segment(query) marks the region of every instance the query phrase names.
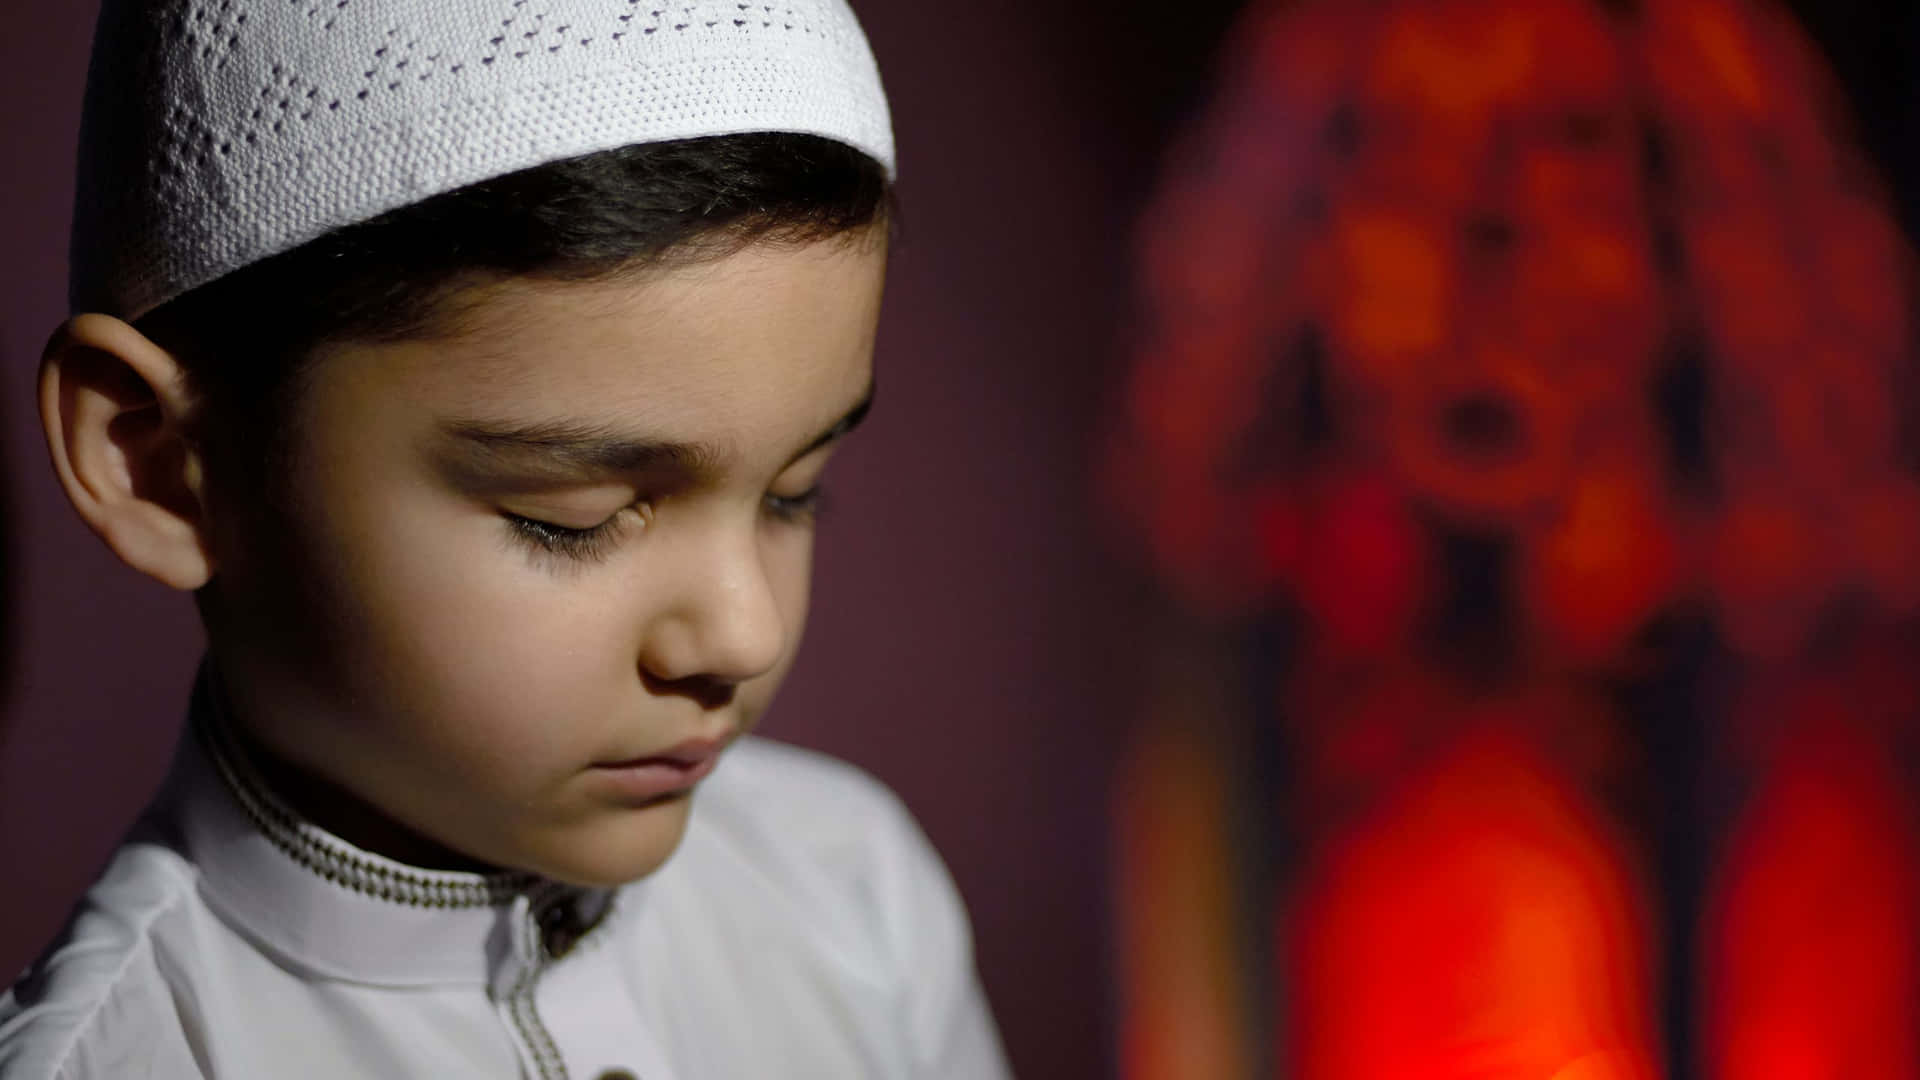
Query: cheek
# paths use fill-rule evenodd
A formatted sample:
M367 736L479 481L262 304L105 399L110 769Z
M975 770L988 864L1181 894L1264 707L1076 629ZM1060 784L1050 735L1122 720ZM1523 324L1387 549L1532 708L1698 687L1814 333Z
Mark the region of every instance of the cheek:
M582 723L614 711L621 690L631 690L635 617L629 589L589 571L576 574L548 572L512 545L502 524L487 516L416 491L365 486L333 522L334 621L340 623L345 647L335 671L353 690L383 704L376 712L405 715L423 738L468 744L495 757L541 756Z
M774 538L766 547L765 563L770 586L790 628L789 638L796 643L804 627L808 611L815 537L811 528Z
M769 584L787 628L783 652L774 668L744 686L741 694L746 723L752 724L769 705L795 662L803 639L810 601L813 535L810 531L769 544L766 562Z
M580 746L645 713L638 667L652 617L647 598L671 594L697 566L662 565L643 550L615 550L609 562L570 567L522 549L502 520L432 486L431 481L387 469L384 455L347 450L312 475L302 497L301 531L310 538L311 591L323 597L311 606L329 643L322 654L299 659L328 698L343 705L343 724L382 725L382 740L403 729L417 752L489 769L576 756ZM765 523L758 543L766 583L784 626L783 651L775 668L739 688L748 722L767 706L796 656L809 604L813 535L809 529Z

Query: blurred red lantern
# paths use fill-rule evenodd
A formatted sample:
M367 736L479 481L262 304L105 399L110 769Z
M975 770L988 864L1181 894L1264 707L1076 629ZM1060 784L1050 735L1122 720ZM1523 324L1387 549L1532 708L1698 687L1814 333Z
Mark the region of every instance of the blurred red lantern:
M1912 359L1912 256L1876 179L1848 139L1828 73L1801 33L1770 0L1269 0L1252 4L1225 61L1222 91L1180 144L1141 231L1143 326L1107 468L1121 521L1170 593L1211 617L1297 611L1303 640L1272 703L1302 763L1297 812L1313 853L1299 893L1280 915L1288 1008L1282 1074L1312 1080L1455 1077L1576 1080L1661 1076L1647 908L1633 844L1587 796L1631 755L1603 696L1575 690L1632 670L1659 617L1689 606L1707 611L1734 652L1784 668L1840 626L1920 614L1920 492L1900 430ZM1723 1080L1914 1075L1916 982L1912 814L1863 725L1830 739L1753 707L1719 741L1796 767L1768 774L1717 888L1704 996L1715 1003L1707 1031ZM1476 602L1506 654L1473 672L1440 670L1459 607ZM1807 717L1827 715L1885 680L1854 671ZM1829 875L1874 893L1829 908L1802 884ZM1831 909L1849 918L1824 959L1808 926ZM1875 943L1900 954L1871 971Z
M1596 810L1575 794L1577 785L1494 709L1495 716L1456 716L1465 732L1354 826L1323 838L1295 903L1283 912L1281 936L1291 1015L1279 1074L1323 1080L1466 1080L1577 1077L1611 1080L1649 1080L1662 1075L1654 1006L1653 935L1635 870Z
M1311 547L1323 470L1358 466L1389 478L1436 520L1508 531L1519 545L1521 637L1554 644L1563 661L1609 668L1656 613L1696 587L1712 593L1727 636L1740 648L1774 656L1799 647L1841 591L1866 591L1892 612L1920 607L1920 576L1897 553L1920 548L1920 488L1900 464L1896 409L1911 351L1910 252L1869 169L1844 137L1828 75L1791 20L1761 0L1648 0L1631 8L1588 0L1407 0L1363 6L1322 1L1257 5L1226 65L1227 89L1181 148L1143 231L1147 321L1113 468L1137 481L1125 510L1150 538L1152 559L1178 592L1213 592L1202 608L1246 610L1293 591L1311 612L1348 612L1309 565L1273 572L1274 521ZM1351 628L1326 624L1330 638L1352 642Z
M1339 657L1391 655L1405 649L1425 597L1430 569L1426 541L1399 486L1378 475L1354 474L1327 478L1317 489L1302 523L1300 559L1293 590L1317 635L1316 644L1326 655Z
M1704 931L1702 1016L1708 1080L1810 1080L1855 1076L1902 1080L1920 1077L1920 951L1920 818L1905 777L1892 766L1890 736L1911 730L1913 699L1905 672L1855 666L1852 671L1767 683L1748 697L1741 719L1750 733L1765 733L1759 784L1729 844L1701 925Z
M1876 615L1885 620L1905 620L1920 612L1920 558L1911 544L1920 533L1920 492L1898 475L1888 475L1848 493L1850 497L1837 510L1845 563L1864 593L1878 601Z
M1716 519L1706 558L1706 575L1719 612L1721 632L1742 652L1768 659L1787 659L1804 649L1830 578L1826 564L1835 554L1822 535L1822 523L1780 491L1735 489L1725 510Z
M1609 468L1591 469L1571 481L1559 515L1527 546L1519 593L1553 658L1570 661L1577 669L1602 669L1627 654L1632 637L1672 595L1684 569L1675 524L1657 476L1647 467L1622 463Z

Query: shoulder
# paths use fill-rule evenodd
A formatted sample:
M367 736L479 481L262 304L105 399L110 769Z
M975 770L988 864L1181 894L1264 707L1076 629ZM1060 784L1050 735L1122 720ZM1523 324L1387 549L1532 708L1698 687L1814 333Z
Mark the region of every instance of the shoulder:
M898 795L865 770L820 752L758 738L746 738L728 750L728 758L702 789L693 812L693 843L706 849L723 849L765 878L781 878L781 887L845 909L866 926L888 928L916 920L953 918L959 903L941 860Z
M891 1021L915 1076L975 1080L1005 1077L1009 1072L974 969L971 927L962 900L943 862L899 797L867 772L826 755L761 739L738 743L698 797L690 840L698 840L696 858L712 868L724 852L728 882L753 881L762 888L722 892L790 910L810 935L832 937L837 968L866 956L897 995Z
M177 1005L164 972L176 952L167 945L193 918L196 876L192 864L165 846L135 842L120 849L49 948L0 998L0 1074L11 1080L43 1080L134 1075L165 1077L196 1075L168 1067L171 1062L189 1063L191 1056L171 1053L184 1039Z
M895 826L911 818L897 795L877 778L855 765L820 752L751 735L731 746L721 767L701 792L723 816L765 816L782 822L784 827L802 829L826 828L843 829L851 820L878 815L882 823Z
M694 816L697 828L730 845L747 849L755 860L795 864L849 882L873 882L875 875L893 872L944 873L934 851L904 803L890 788L862 768L819 752L755 737L740 740L701 792Z

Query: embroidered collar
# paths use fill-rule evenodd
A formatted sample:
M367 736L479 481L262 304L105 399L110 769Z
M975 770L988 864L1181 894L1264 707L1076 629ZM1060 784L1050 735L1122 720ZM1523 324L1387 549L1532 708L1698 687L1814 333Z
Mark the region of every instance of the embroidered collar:
M568 945L600 923L613 902L614 890L579 889L523 872L485 874L426 870L360 849L303 818L273 792L231 732L210 665L204 665L195 686L190 719L160 806L176 820L187 857L198 867L200 893L225 917L279 958L324 977L382 985L415 986L493 982L522 950L518 944L533 916L564 925Z

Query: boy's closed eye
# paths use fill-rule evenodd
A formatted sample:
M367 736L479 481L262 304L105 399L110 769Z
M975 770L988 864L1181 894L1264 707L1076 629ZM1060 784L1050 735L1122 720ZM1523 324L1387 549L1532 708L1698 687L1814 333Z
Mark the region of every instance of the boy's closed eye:
M603 428L565 423L516 424L454 421L442 425L434 456L446 481L457 490L495 503L512 539L540 554L582 563L601 561L632 533L650 527L661 503L719 485L725 474L726 456L712 444L629 438ZM826 502L819 477L833 448L869 414L873 397L871 384L858 402L836 422L801 446L760 499L767 520L780 525L805 526L817 519Z
M562 556L577 562L596 562L605 558L631 531L649 527L655 511L651 501L642 500L590 523L577 522L577 515L500 510L515 538L534 547L539 553ZM828 505L823 487L819 482L793 495L770 491L761 499L765 513L774 521L783 525L802 526L813 523Z
M622 508L619 512L590 525L570 525L540 517L502 509L501 514L514 538L542 553L561 556L577 562L597 562L604 558L630 528L643 528L651 512L649 504L641 503ZM629 517L637 517L639 521L628 521Z

